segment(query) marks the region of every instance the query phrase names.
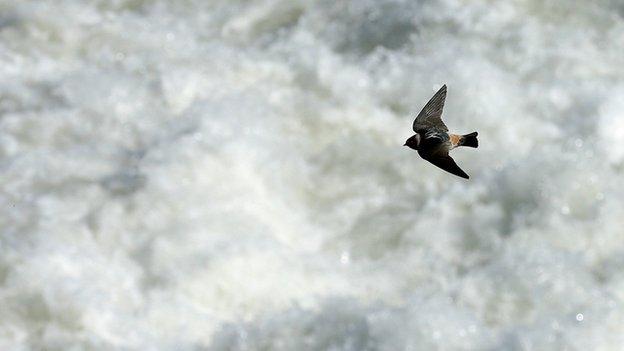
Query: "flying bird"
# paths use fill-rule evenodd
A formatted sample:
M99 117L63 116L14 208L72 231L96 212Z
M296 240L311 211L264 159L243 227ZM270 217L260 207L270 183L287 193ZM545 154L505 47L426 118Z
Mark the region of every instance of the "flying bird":
M447 92L447 88L444 84L433 97L429 101L418 115L413 123L413 129L416 134L407 139L404 145L416 150L421 157L438 167L446 171L463 178L469 179L469 177L455 162L449 154L449 151L459 146L464 146L478 148L477 132L464 135L460 135L448 133L448 129L441 118Z

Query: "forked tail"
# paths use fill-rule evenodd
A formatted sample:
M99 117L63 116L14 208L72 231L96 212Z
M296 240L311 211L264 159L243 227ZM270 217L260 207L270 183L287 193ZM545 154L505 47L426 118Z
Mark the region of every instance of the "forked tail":
M473 132L462 136L458 144L458 146L463 146L477 148L478 146L478 141L477 137L478 133L477 132Z

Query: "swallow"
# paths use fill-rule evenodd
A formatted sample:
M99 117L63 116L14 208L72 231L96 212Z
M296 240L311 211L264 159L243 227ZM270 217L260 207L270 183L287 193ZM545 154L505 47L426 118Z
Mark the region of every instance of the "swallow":
M469 177L455 162L451 156L449 156L449 151L457 147L462 146L478 148L477 132L461 135L448 133L448 129L441 118L446 97L447 91L446 85L443 85L433 97L428 102L415 119L413 123L413 129L416 134L407 139L404 145L416 150L421 157L438 167L446 171L462 178L469 179Z

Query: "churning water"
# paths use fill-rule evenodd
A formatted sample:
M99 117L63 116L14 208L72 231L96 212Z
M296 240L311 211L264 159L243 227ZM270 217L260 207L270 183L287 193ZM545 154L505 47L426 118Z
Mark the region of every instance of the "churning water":
M418 0L343 1L115 0L0 0L0 350L620 350L624 344L624 5L621 0ZM411 134L412 118L444 82L450 87L444 117L452 132L479 132L480 149L455 149L455 161L472 176L469 182L441 171L401 145Z

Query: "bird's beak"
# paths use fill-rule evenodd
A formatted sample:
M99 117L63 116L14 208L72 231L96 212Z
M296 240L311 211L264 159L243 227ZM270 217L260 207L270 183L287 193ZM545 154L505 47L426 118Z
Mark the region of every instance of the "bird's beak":
M407 142L406 144L405 142L403 146L407 146Z

